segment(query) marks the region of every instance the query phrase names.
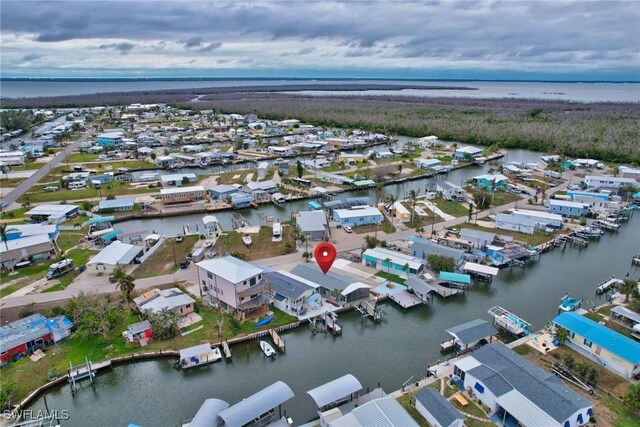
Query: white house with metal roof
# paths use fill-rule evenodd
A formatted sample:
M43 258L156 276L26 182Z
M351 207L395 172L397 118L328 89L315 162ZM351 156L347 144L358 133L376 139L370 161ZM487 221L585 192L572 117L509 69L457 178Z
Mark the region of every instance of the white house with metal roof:
M307 310L308 302L306 301L315 296L317 300L321 298L317 291L319 285L297 276L287 271L280 270L275 272L265 272L265 280L270 284L270 293L274 307L295 316L303 316Z
M197 263L198 282L203 293L207 295L210 303L219 305L223 310L230 311L236 310L245 312L262 308L268 303L267 291L263 277L263 269L231 256L225 256L218 258L205 260Z
M311 240L323 240L328 231L328 226L325 212L321 211L300 211L296 221L301 233Z
M123 198L108 200L102 200L99 202L98 211L128 211L133 210L134 206L135 198L131 197Z
M593 414L593 406L591 402L568 387L552 373L543 370L501 343L495 343L486 345L475 351L469 356L454 363L454 375L458 377L465 389L472 390L473 396L489 407L490 413L495 415L509 425L517 424L529 427L574 427L586 424Z
M106 247L87 262L87 266L89 266L89 271L95 274L101 273L104 274L110 274L117 266L124 266L132 263L136 257L141 256L143 252L142 248L116 240Z
M163 290L157 289L152 289L135 298L134 302L140 312L149 311L153 313L158 313L165 309L170 310L181 316L185 316L193 312L195 300L177 288L172 288Z
M60 223L73 216L77 215L79 207L75 205L66 205L39 205L26 212L25 215L29 217L32 222L42 222L47 221L53 223Z
M204 200L205 196L205 191L203 186L187 186L189 187L168 188L160 190L160 195L162 200L165 205L180 203L191 203Z
M534 234L536 227L537 223L532 219L524 217L508 214L498 213L495 218L496 228L498 229L514 231L527 234Z
M371 287L350 276L330 271L325 275L317 265L309 263L303 263L298 265L291 270L292 274L319 285L318 290L322 296L335 298L338 303L345 304L349 304L369 297Z
M378 208L370 206L366 206L350 209L334 209L332 213L334 220L338 222L339 225L344 226L352 226L372 224L381 224L383 220L383 216Z
M457 147L454 153L454 158L459 159L464 159L468 156L471 156L473 158L480 156L482 152L482 149L470 146L465 146L461 147Z
M558 228L562 228L563 224L563 217L560 215L546 212L530 210L520 209L516 209L511 212L514 217L526 218L535 221L537 226L544 228L547 227Z
M383 269L390 270L397 274L420 274L424 269L424 265L420 259L413 256L382 248L370 248L363 253L362 260L363 265L377 269Z
M0 261L3 268L12 268L19 262L30 259L34 257L48 257L53 248L48 234L39 234L18 239L5 241L0 242Z
M390 395L371 400L355 408L343 416L328 423L327 427L369 427L373 426L378 427L419 427L419 425L394 397Z

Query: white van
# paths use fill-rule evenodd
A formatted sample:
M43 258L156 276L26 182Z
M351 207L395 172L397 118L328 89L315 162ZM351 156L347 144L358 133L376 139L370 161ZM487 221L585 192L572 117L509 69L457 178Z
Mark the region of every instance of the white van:
M71 182L67 185L70 190L74 190L79 189L86 188L87 185L86 182L82 181L73 181L75 182Z

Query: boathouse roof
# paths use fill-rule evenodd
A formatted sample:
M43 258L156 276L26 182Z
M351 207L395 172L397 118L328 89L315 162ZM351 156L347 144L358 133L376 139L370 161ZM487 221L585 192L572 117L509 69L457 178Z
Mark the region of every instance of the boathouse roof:
M424 387L415 397L417 402L420 402L424 408L426 408L436 421L443 426L449 426L457 420L464 419L464 416L446 399L436 390L430 387Z
M189 423L189 427L208 427L220 425L220 420L219 413L231 406L226 401L211 398L206 400L197 412L193 419Z
M625 307L621 306L616 306L610 311L613 313L630 320L636 323L640 323L640 314L630 310Z
M293 397L294 393L288 385L282 381L278 381L273 384L230 407L222 411L218 415L224 421L224 425L228 427L241 427L280 405Z
M386 396L384 397L372 400L354 409L349 413L331 423L331 427L400 427L419 427L418 423L411 416L393 396Z
M335 402L343 399L357 392L363 388L361 384L353 374L348 374L308 391L307 392L313 399L318 407L321 408Z
M476 319L446 330L446 332L459 340L463 345L467 345L496 334L499 333L493 325L485 320L480 319Z

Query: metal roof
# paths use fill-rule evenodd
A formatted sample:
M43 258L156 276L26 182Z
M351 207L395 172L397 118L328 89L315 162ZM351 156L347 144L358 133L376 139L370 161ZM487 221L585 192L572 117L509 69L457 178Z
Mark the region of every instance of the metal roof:
M130 264L133 260L142 250L141 248L134 245L123 243L119 241L114 241L108 246L103 249L103 250L88 261L86 265L101 264L113 265L120 264Z
M230 427L241 427L292 398L294 394L290 387L282 381L278 381L273 384L230 407L218 413L220 418L224 421L224 425Z
M128 326L128 330L131 334L135 334L146 331L146 330L151 329L151 325L149 321L148 320L144 320L144 321L139 322Z
M419 427L418 423L412 417L393 396L388 396L381 398L372 400L355 409L343 417L331 423L331 427Z
M17 239L7 241L0 245L0 253L3 253L35 246L45 244L50 244L50 239L48 234L39 234Z
M555 318L553 322L573 332L582 336L595 344L600 346L606 349L612 353L630 362L634 365L640 363L640 343L608 328L607 327L574 312L564 312Z
M257 275L264 271L260 268L231 256L225 256L223 257L206 260L199 262L195 265L203 269L234 284L237 284Z
M78 209L78 206L72 205L39 205L26 212L25 215L30 216L34 215L43 216L58 216L65 215L73 211Z
M516 390L511 391L497 398L496 403L510 414L517 419L520 424L529 427L546 427L556 425L559 423L541 409L532 403L524 396Z
M226 401L211 398L206 400L197 412L193 419L188 423L189 427L218 427L220 420L219 413L231 406Z
M440 425L445 426L450 426L454 421L462 419L464 420L464 416L445 398L436 390L430 387L424 387L421 391L417 393L415 397L416 401L421 403Z
M463 274L448 272L441 271L439 274L439 280L454 282L466 284L470 284L470 276L466 274Z
M271 289L281 295L289 298L295 300L301 297L306 292L316 288L297 280L280 272L266 272L265 276L271 284Z
M380 218L382 222L383 216L379 209L375 207L367 206L363 208L347 209L333 209L334 214L342 218L368 217L371 216ZM325 207L328 207L326 203L325 202Z
M115 220L115 216L97 216L95 217L91 217L88 222L89 224L93 224L105 222L114 222Z
M353 374L348 374L308 391L307 392L313 399L318 407L320 408L349 396L363 388L361 384Z
M177 288L172 288L156 292L156 296L140 304L140 310L143 311L149 310L153 312L159 312L165 308L170 310L195 303L195 300Z
M342 291L348 288L349 285L358 281L351 277L330 271L325 275L316 265L304 263L298 265L291 270L292 273L305 279L318 284L324 288L332 291L335 289Z
M213 350L210 344L206 343L207 344L201 344L183 349L179 350L181 360L185 359L189 359L192 357L201 357L206 359L207 357Z
M320 211L301 211L297 220L297 224L302 232L325 231L327 222L326 217L324 212Z
M458 339L463 345L466 345L490 336L498 334L498 332L492 324L484 320L478 319L473 320L446 330L446 332Z
M481 230L477 230L466 228L462 228L459 234L461 239L468 240L487 241L492 242L497 234L494 233L486 232Z
M204 190L203 186L189 186L187 187L181 187L173 188L161 189L160 192L161 195L176 194L191 192L203 192Z
M640 314L639 314L621 306L617 306L611 310L612 312L617 314L622 317L624 317L637 323L640 323Z
M411 252L420 252L424 254L425 258L429 255L438 255L447 256L451 257L455 259L461 258L465 253L464 251L439 244L433 242L427 239L415 237L411 239L414 242L411 247Z
M272 180L266 180L268 181L255 182L251 182L247 183L246 187L252 191L269 189L277 187L274 181Z
M221 194L224 193L229 193L236 192L239 190L234 186L232 185L222 184L212 186L207 190L210 191Z
M470 262L466 262L464 265L463 270L467 271L471 271L496 276L500 270L497 268L488 266L480 264Z
M403 266L408 264L410 269L415 270L420 270L422 266L422 263L420 259L415 257L398 252L376 247L372 249L367 249L363 254L363 256L367 256L373 258L384 261L390 258L390 262L396 265L401 265Z

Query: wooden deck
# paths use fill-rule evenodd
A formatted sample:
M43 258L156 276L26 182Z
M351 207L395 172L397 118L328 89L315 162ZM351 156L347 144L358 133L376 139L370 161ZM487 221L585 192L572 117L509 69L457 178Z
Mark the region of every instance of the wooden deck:
M229 345L227 341L223 341L222 344L223 352L225 359L230 360L232 357L231 351Z
M410 293L407 291L403 291L390 295L390 299L397 303L403 308L410 308L423 303L421 299L414 294Z
M279 350L284 352L285 350L285 342L278 334L274 329L269 329L269 333L274 343L278 348Z
M432 286L434 290L440 297L445 298L452 296L465 293L464 292L464 290L460 289L456 289L448 288L436 283L430 283L430 286Z

